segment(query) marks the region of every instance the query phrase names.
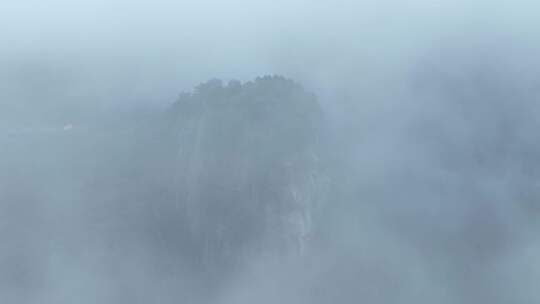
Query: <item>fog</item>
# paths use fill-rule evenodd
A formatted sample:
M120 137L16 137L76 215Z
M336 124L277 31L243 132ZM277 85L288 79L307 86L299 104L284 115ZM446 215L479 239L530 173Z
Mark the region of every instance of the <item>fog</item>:
M540 241L537 237L540 189L539 123L540 73L539 4L533 1L335 0L130 1L0 0L0 303L406 303L539 303Z

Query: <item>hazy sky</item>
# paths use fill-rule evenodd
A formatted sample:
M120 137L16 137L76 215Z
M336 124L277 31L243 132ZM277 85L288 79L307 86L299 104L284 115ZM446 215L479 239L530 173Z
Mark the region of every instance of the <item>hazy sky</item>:
M429 0L397 1L388 0L378 1L265 0L259 1L234 0L230 1L125 1L121 0L73 1L58 0L40 1L2 0L0 4L0 63L3 67L0 76L16 94L30 85L47 87L54 99L69 99L69 103L89 103L110 105L116 103L163 103L172 101L178 92L213 77L249 79L257 75L276 73L295 78L316 90L334 90L342 81L357 82L357 86L368 86L401 77L409 72L409 68L430 54L449 48L477 47L488 49L494 45L517 44L526 47L538 43L534 33L537 23L535 16L538 6L534 1L448 1Z

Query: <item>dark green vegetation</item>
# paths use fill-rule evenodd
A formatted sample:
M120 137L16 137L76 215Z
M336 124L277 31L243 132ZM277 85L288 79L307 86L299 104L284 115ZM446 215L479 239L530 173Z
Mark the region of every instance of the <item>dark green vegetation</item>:
M170 151L174 152L172 160L174 204L182 210L188 230L195 243L190 250L195 250L194 256L206 267L215 270L228 265L258 250L302 254L311 230L313 209L321 203L321 148L322 113L316 98L293 81L277 76L267 76L242 84L237 81L231 81L225 86L218 80L212 80L197 86L193 94L182 93L169 114L171 118L168 133L172 137Z

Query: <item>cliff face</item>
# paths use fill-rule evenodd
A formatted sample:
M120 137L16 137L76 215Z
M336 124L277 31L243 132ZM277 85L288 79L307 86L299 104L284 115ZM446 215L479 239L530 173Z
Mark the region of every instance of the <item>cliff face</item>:
M197 87L192 94L183 93L173 107L171 130L175 139L175 203L185 211L190 228L203 241L202 250L203 263L211 263L223 259L230 259L256 247L269 245L279 251L302 253L305 249L312 229L312 211L317 200L316 194L320 168L318 151L320 143L321 112L315 97L293 81L277 76L268 76L242 84L234 80L224 86L220 80L212 80Z

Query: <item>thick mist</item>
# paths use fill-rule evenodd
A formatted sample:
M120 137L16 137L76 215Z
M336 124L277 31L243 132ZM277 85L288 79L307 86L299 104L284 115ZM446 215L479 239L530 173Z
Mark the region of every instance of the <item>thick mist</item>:
M540 302L540 242L537 237L540 157L539 131L540 65L537 12L540 6L532 1L304 1L130 1L0 0L0 303L527 303Z

